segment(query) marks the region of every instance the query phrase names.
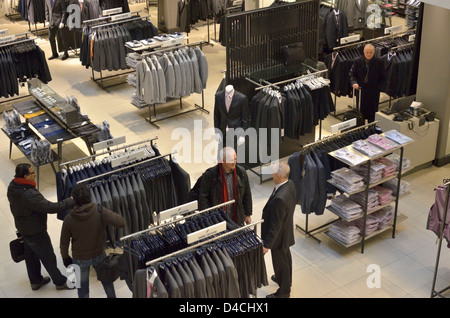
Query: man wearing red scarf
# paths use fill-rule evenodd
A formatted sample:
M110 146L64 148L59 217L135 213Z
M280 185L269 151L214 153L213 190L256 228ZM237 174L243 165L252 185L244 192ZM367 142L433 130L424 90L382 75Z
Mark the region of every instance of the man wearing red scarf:
M248 177L245 169L236 164L236 151L231 147L225 147L222 151L221 161L217 165L206 170L202 177L199 193L198 205L200 210L208 208L234 199L235 203L226 207L226 211L229 218L238 225L251 224L252 206L252 197Z
M35 174L33 167L29 164L20 164L16 166L15 177L10 183L8 188L7 195L10 204L10 208L14 218L16 228L23 238L24 242L25 258L26 267L32 290L38 290L41 286L50 282L50 278L41 276L41 262L45 267L57 289L70 289L67 285L67 278L60 271L57 266L56 256L49 236L47 232L47 213L57 213L71 208L76 204L72 198L68 198L60 202L55 203L46 200L40 192L36 189Z

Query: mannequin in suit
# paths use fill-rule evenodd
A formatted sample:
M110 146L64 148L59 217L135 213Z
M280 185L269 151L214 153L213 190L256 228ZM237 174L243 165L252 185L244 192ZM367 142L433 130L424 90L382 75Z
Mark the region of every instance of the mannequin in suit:
M52 56L48 59L51 60L56 58L60 56L57 49L56 41L56 37L61 35L67 33L66 26L67 14L66 10L68 5L67 0L45 0L45 9L47 21L49 22L49 39L51 46L52 52ZM62 60L68 59L68 52L66 43L63 35L61 40L63 47L64 52Z
M275 274L270 278L279 285L279 289L275 293L265 296L268 298L289 298L292 281L292 259L290 250L290 246L295 244L293 224L293 219L296 202L296 189L293 181L289 179L290 169L289 165L285 162L274 165L272 177L275 184L274 190L268 201L263 209L262 217L264 221L261 227L261 237L263 241L263 253L266 254L270 249L272 256L272 262Z
M216 139L219 143L219 150L226 146L229 146L235 149L244 143L245 139L243 135L249 124L250 114L248 100L247 96L235 90L233 85L227 85L223 91L217 92L215 96L214 117L214 126L216 130ZM237 138L237 143L233 140L226 140L234 137L235 135Z

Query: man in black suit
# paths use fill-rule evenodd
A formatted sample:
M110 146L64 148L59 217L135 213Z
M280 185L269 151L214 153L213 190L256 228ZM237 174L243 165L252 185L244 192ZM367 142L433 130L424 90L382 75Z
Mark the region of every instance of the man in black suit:
M351 83L354 90L356 90L357 100L359 99L359 93L361 93L361 100L360 111L369 122L373 122L375 118L375 114L378 110L380 95L381 90L385 84L386 76L385 68L382 59L375 57L375 49L373 45L367 44L364 48L364 56L357 58L354 62L349 73ZM361 92L357 91L361 88Z
M292 259L290 250L290 246L295 244L293 224L293 219L296 202L296 189L293 181L289 179L290 168L287 163L282 162L274 167L273 180L275 184L274 190L263 210L262 218L264 219L261 229L261 237L263 241L263 251L265 255L271 249L273 267L275 275L271 279L279 284L279 289L274 294L270 294L265 297L270 298L289 298L292 281Z
M56 44L56 36L61 36L61 42L63 46L64 54L62 60L68 59L68 51L66 43L65 37L68 33L66 26L66 22L68 14L66 12L68 4L66 0L46 0L45 4L46 16L49 23L49 39L51 46L52 51L52 55L49 60L59 57L59 56Z
M214 117L214 126L216 130L216 138L219 143L219 152L224 147L230 146L237 150L237 146L244 144L244 132L248 129L250 118L250 113L248 100L247 96L235 90L232 85L227 85L224 91L217 92L215 96ZM243 131L237 130L239 127ZM237 140L234 139L236 135ZM229 140L231 138L234 140Z

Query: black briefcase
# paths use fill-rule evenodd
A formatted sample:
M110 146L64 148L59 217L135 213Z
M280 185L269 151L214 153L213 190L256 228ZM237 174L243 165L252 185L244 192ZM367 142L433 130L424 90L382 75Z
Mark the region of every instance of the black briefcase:
M17 233L18 238L11 241L10 244L10 248L11 256L14 262L18 263L24 260L25 259L24 246L23 238L21 237L20 233Z

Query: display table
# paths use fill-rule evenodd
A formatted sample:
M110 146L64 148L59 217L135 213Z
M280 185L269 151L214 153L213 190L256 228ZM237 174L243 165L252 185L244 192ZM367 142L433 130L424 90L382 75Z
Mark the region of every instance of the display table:
M423 126L419 126L419 118L415 117L405 121L399 122L393 120L395 114L387 115L381 112L377 112L375 115L375 121L379 121L378 126L384 131L392 130L393 129L415 140L414 144L404 146L404 156L410 160L413 167L417 167L424 164L432 162L435 158L436 153L437 141L439 126L439 120L435 119L434 121L428 122L426 121Z

